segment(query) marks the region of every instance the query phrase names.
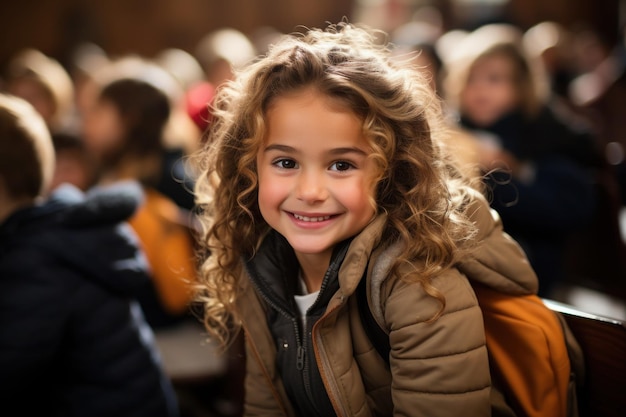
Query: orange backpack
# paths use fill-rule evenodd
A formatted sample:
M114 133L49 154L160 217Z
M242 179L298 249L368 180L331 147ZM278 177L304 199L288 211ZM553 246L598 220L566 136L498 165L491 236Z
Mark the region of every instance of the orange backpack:
M576 380L582 380L582 352L566 324L557 313L549 309L537 295L513 295L505 294L479 284L472 283L483 314L487 346L490 358L493 383L504 395L507 403L519 416L536 417L573 417L578 415L576 396Z
M149 264L157 292L164 310L173 315L180 315L186 313L192 300L191 286L195 279L196 270L195 259L196 258L193 233L191 227L184 222L183 211L172 200L153 189L145 189L145 201L129 222L139 238Z
M507 406L511 408L518 417L578 417L576 381L582 381L582 352L564 320L555 312L549 309L537 295L511 295L471 282L482 310L493 385L503 395ZM388 361L390 349L388 335L378 325L367 304L364 285L359 285L357 292L359 310L366 332L380 355Z

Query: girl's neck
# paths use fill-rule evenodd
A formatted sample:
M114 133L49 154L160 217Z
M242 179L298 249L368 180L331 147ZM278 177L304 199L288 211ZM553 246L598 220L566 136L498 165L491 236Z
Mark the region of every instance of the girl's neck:
M296 254L301 270L301 276L306 286L309 293L320 291L322 283L330 262L330 254L318 254L314 255L300 254Z

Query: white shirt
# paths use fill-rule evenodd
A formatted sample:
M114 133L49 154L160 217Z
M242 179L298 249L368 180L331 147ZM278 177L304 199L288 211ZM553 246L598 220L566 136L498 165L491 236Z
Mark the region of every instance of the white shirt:
M294 298L300 314L300 318L304 328L306 328L306 313L309 308L313 305L319 295L319 291L311 293L307 293L306 285L300 273L298 278L299 288L299 292L304 295L295 295Z

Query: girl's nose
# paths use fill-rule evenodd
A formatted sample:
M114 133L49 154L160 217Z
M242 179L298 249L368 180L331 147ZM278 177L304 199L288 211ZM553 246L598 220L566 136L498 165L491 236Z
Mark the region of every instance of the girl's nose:
M310 204L316 202L325 200L329 196L325 186L325 182L322 174L314 172L303 172L298 178L297 186L296 188L297 198Z

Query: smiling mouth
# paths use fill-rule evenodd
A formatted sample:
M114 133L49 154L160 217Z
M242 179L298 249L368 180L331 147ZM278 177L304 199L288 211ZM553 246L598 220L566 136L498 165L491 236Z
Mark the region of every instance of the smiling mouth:
M308 217L310 216L304 216L293 213L294 218L300 221L313 223L316 222L321 222L327 220L328 220L332 217L330 215L322 216Z

